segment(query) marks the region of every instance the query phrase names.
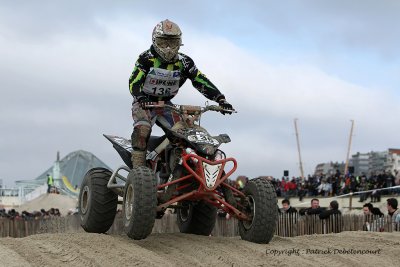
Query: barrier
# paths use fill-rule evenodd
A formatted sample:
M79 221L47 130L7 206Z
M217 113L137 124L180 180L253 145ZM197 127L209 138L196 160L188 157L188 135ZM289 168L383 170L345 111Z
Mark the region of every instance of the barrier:
M335 200L339 201L340 207L344 207L346 206L343 202L340 204L342 198L343 200L344 201L348 199L348 201L347 207L348 207L350 211L355 206L353 202L353 198L359 196L357 195L367 194L368 197L371 197L368 194L377 191L382 192L380 191L387 192L396 192L396 191L400 192L400 185L389 187L388 187L362 191L352 192L345 194L335 196L327 197L322 197L318 195L316 196L308 196L307 198L309 199L316 198L320 200L325 202L328 201ZM292 203L292 205L290 206L297 207L305 207L309 205L309 201L303 202L305 201L301 201L298 203ZM383 194L379 197L384 198L389 198L393 197L392 195L388 194ZM365 202L367 199L366 197Z
M329 219L320 220L318 216L311 215L303 216L283 214L278 215L277 225L275 234L282 237L291 237L304 235L337 233L343 231L362 231L364 230L385 232L400 231L400 225L394 226L389 215L382 217L346 214L337 216L332 215ZM69 233L84 232L80 225L78 214L64 217L55 217L47 219L42 219L25 221L21 219L14 219L0 218L0 237L14 237L18 238L36 234L49 233ZM231 237L239 235L237 219L232 218L228 220L224 218L218 217L212 235L219 236ZM175 214L166 214L163 218L156 221L153 229L153 233L179 233ZM113 224L108 232L110 234L123 234L123 226L122 215L118 213Z

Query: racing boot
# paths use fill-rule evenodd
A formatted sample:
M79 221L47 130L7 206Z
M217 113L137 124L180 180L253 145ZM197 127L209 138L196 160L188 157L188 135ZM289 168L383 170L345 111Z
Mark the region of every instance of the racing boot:
M151 126L149 125L136 125L138 126L134 127L131 140L132 144L133 151L131 153L131 159L133 167L147 166L146 165L146 153L147 143L150 136L151 130Z
M132 165L134 168L143 166L142 167L146 166L146 151L137 150L133 150L131 153L131 157Z

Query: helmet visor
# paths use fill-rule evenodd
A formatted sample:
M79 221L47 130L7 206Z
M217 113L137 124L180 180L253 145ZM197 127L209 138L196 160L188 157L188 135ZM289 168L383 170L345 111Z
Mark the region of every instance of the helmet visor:
M180 38L163 38L159 37L155 39L155 42L158 47L162 49L165 48L170 48L174 49L179 47L180 45Z

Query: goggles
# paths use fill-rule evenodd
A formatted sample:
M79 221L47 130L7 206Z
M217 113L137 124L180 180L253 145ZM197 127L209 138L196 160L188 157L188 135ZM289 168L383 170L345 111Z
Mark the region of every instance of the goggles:
M162 49L165 48L175 48L179 47L181 43L180 38L163 38L159 37L155 39L155 42L158 47Z

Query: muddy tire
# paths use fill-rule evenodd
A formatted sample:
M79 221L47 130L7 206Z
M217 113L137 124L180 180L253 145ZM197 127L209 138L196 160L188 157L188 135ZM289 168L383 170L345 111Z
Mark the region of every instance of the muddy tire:
M109 189L107 185L112 173L108 169L102 168L93 168L87 172L82 182L80 190L78 208L81 227L87 232L96 233L103 233L107 232L113 223L117 210L118 195Z
M177 223L181 233L187 233L199 235L203 235L207 236L211 234L216 222L217 212L217 208L210 204L201 201L197 203L190 202L186 202L182 203L185 208L178 209L177 214Z
M156 216L157 198L157 180L151 169L144 167L138 167L132 169L128 175L125 187L123 209L123 222L125 231L130 238L137 240L146 238L147 236L151 234L155 221Z
M277 199L275 190L272 184L268 181L262 178L249 180L242 192L246 195L246 207L245 211L253 219L250 221L239 221L239 233L242 239L245 240L256 243L269 243L273 237L276 227L278 213L277 212Z

